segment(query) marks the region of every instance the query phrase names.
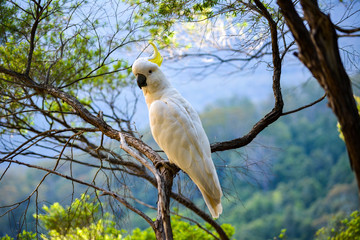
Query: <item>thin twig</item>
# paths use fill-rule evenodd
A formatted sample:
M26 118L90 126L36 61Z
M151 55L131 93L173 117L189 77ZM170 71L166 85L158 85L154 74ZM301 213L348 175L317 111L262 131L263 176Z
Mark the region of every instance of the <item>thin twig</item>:
M326 92L322 97L315 101L309 104L293 110L286 112L282 113L281 117L282 116L283 116L297 112L312 106L320 102L326 97Z
M49 169L39 166L15 160L5 159L1 159L1 161L9 162L29 167L48 172L66 179L70 180L79 184L87 186L100 191L104 194L101 195L107 195L111 196L117 200L130 210L136 213L149 223L152 228L154 228L154 222L146 215L141 211L138 209L134 207L123 198L122 198L115 193L113 192L97 186L90 183L88 183L79 179L71 177L67 175L57 172L53 170Z

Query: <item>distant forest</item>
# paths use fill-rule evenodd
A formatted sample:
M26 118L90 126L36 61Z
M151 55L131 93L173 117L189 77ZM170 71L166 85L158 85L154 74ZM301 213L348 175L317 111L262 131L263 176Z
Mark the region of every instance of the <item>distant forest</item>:
M285 229L288 239L313 239L316 230L324 226L336 216L346 216L359 206L356 186L344 143L339 137L336 120L325 100L294 114L284 116L259 135L253 143L239 150L213 154L225 196L223 200L224 211L218 221L222 223L229 223L235 227L234 239L272 239ZM256 121L272 106L272 102L255 103L249 100L234 97L221 100L207 107L201 115L204 127L211 142L231 139L247 132ZM17 167L9 170L0 186L0 206L21 200L37 185L41 177L36 170ZM49 205L58 201L64 206L70 203L73 196L78 197L87 189L55 176L49 176L40 188L39 198L40 206L44 204ZM323 91L309 82L300 89L288 89L285 95L286 101L285 112L314 101L323 95ZM21 226L13 219L19 219L27 206L22 206L10 214L0 218L0 236L7 234L14 236L20 226L34 231L35 222L32 216L35 212L35 204L30 202L26 217L26 226ZM138 219L126 210L118 213L118 227L130 230L137 227L144 229L149 226L142 220ZM203 204L200 194L184 174L180 173L177 177L182 179L181 187L175 179L175 187L183 188L183 194L191 197L199 205ZM138 189L133 194L148 200L149 205L156 200L156 192L150 192L151 188L134 180L129 179ZM89 181L89 168L76 166L72 172L83 179ZM148 130L144 130L144 141L154 145ZM181 213L181 207L173 203L172 207ZM69 172L69 166L65 165L62 171ZM44 161L43 165L47 166L47 159L38 161ZM152 212L142 206L144 211Z

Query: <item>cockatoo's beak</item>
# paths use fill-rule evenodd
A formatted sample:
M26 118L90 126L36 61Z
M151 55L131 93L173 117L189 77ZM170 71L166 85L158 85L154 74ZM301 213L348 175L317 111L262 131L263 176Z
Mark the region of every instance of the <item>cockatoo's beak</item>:
M154 49L154 53L152 57L147 60L151 62L152 62L156 64L160 67L162 63L163 59L163 58L159 52L156 46L153 42L150 42L148 43L152 45Z
M147 86L146 77L146 76L142 74L138 74L137 77L137 83L140 89L145 86Z

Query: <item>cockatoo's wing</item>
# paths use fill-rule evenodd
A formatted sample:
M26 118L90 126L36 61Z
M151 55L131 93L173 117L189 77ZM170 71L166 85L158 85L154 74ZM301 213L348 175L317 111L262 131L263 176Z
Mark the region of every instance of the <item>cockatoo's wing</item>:
M185 171L191 168L195 161L192 158L196 156L201 159L204 169L207 173L211 173L212 171L211 165L213 165L211 159L210 146L199 119L196 113L194 114L192 109L169 99L168 99L154 101L151 105L149 110L150 122L150 126L155 140L165 152L169 158L169 161L175 164Z
M170 162L175 164L189 175L189 176L199 188L202 193L206 203L213 217L218 217L222 211L222 207L220 201L222 194L221 189L215 167L211 158L210 144L203 128L199 117L187 101L179 95L171 98L166 98L152 102L149 111L151 131L155 140L164 151L168 157Z

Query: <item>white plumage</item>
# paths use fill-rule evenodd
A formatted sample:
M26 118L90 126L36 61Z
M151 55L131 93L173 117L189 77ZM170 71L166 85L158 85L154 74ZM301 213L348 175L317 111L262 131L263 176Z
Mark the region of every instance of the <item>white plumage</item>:
M222 207L221 202L222 192L214 164L212 160L210 146L209 142L198 115L192 107L170 83L160 69L161 59L156 60L158 52L154 45L155 51L154 59L140 58L135 61L132 67L133 74L137 77L137 81L139 86L143 91L147 105L149 110L150 126L153 137L159 146L166 154L170 162L175 164L182 170L187 173L200 190L212 216L216 219L222 212Z

